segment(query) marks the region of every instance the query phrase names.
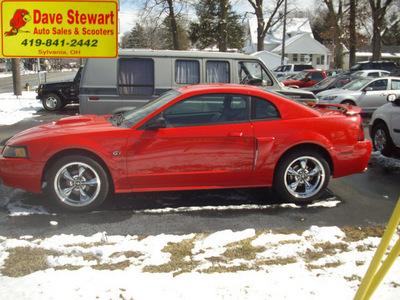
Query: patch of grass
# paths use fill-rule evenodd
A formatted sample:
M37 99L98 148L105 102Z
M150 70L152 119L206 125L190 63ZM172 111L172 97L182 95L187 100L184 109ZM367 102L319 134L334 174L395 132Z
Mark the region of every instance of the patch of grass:
M368 227L364 228L356 227L349 227L345 226L342 230L346 235L345 241L348 242L355 242L366 239L366 238L371 237L382 237L384 233L386 228L382 226L376 227Z
M294 257L288 257L284 258L280 258L265 260L259 261L258 260L257 265L267 265L265 266L274 265L285 265L295 263L297 262L297 259Z
M113 258L117 258L123 256L125 256L127 258L136 258L136 259L144 255L143 254L143 253L136 251L126 251L122 252L114 253L109 257Z
M198 262L192 260L192 250L194 247L194 239L187 239L177 243L169 243L162 251L166 253L170 253L171 257L169 262L162 265L158 265L147 266L142 269L143 272L156 273L168 273L173 272L173 276L176 276L182 273L190 272L198 266ZM189 259L184 259L188 257Z
M253 265L241 264L237 266L223 266L219 265L213 266L207 269L201 270L200 273L210 274L215 273L234 273L240 271L260 270L260 268Z
M117 270L123 270L130 266L130 264L131 264L129 260L126 260L121 262L110 264L101 264L90 266L95 270L108 270L112 271Z
M15 277L20 277L25 276L38 271L45 270L49 268L46 258L51 255L56 256L60 255L60 253L53 251L34 248L26 247L17 247L10 250L8 258L5 261L4 266L1 270L1 272L4 276Z
M350 276L345 276L344 279L348 281L360 281L360 282L362 281L362 277L353 274L353 275L349 277Z
M256 259L257 252L258 253L265 252L266 248L264 247L255 247L251 245L253 238L249 238L249 239L242 240L234 243L228 244L227 247L228 248L223 254L223 256L227 258L228 260L241 259L248 260L252 260Z

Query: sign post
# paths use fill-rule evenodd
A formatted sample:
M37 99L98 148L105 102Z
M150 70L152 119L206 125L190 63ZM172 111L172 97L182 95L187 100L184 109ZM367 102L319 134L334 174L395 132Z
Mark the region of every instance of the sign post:
M118 0L68 0L57 1L39 0L21 1L1 0L1 49L0 56L8 58L17 57L50 57L69 58L78 57L82 58L89 57L117 57L118 53Z

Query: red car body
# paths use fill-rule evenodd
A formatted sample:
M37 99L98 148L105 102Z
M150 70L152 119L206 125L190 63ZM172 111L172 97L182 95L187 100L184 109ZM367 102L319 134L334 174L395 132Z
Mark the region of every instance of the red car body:
M291 78L284 80L280 81L286 86L296 86L300 88L309 87L311 87L323 79L327 78L326 72L321 70L315 70L311 69L309 70L304 70L299 73L295 76Z
M73 156L73 161L83 157L95 160L106 173L109 183L102 184L117 193L149 191L251 187L270 186L274 184L278 165L285 156L295 152L316 153L326 161L330 170L327 176L339 177L363 171L367 166L371 152L371 143L365 139L358 108L344 105L317 105L310 107L263 90L257 87L225 84L221 85L195 85L177 89L175 97L147 115L131 126L117 126L111 122L113 117L107 116L84 115L64 118L58 121L38 126L20 133L8 141L0 158L0 177L6 186L21 188L34 193L41 193L44 187L53 184L53 178L50 170L63 158ZM191 124L187 126L145 126L167 112L172 111L180 101L185 104L195 97L208 97L221 94L228 95L237 95L246 99L260 99L274 106L280 118L250 120L260 112L248 112L245 121L231 121L214 124ZM4 153L19 147L27 151L26 157L11 157ZM80 185L91 176L79 181L69 179L69 185L79 191ZM187 105L188 109L192 110L194 106ZM70 177L67 171L63 177ZM192 113L191 119L197 117Z

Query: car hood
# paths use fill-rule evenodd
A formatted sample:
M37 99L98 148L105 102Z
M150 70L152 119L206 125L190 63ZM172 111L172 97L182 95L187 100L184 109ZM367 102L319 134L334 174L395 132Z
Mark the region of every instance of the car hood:
M351 95L358 95L362 92L358 90L352 91L354 90L338 89L329 89L331 90L326 90L321 92L316 95L319 97L331 96Z
M16 135L9 140L8 144L21 145L27 142L51 137L72 135L75 134L89 134L93 132L98 132L104 130L108 131L112 128L119 130L119 128L112 125L105 119L109 116L83 115L75 116L63 118L58 121L44 124L29 129L21 132Z
M74 82L73 78L72 80L60 81L61 82L46 83L41 85L45 88L59 87L70 86L72 85L70 84Z
M304 83L304 81L295 80L289 79L285 80L280 81L285 85L296 85Z

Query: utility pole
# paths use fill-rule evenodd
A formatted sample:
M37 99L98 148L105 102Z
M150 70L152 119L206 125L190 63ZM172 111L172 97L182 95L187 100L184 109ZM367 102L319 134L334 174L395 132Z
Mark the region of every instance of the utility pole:
M13 85L14 95L18 96L22 95L21 81L20 70L20 59L18 58L12 58L12 67L13 81Z
M283 29L282 45L281 58L281 65L285 64L284 63L285 55L285 44L286 28L286 24L287 6L287 0L285 0L284 7L284 12Z

